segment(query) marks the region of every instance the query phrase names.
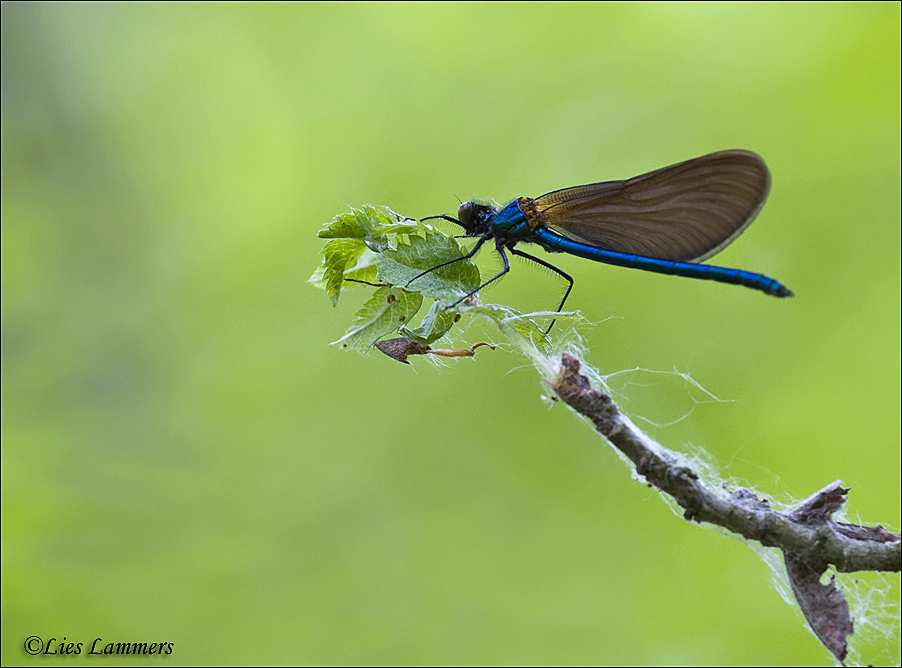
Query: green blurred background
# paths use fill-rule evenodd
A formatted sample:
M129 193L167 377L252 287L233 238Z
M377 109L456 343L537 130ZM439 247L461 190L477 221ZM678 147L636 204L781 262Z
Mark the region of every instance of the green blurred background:
M829 664L829 656L772 588L768 569L742 544L680 520L565 408L542 405L543 384L519 356L496 349L439 369L419 357L412 367L332 348L366 295L346 292L335 310L306 280L319 261L317 230L348 205L385 204L410 217L455 212L459 198L532 196L575 184L631 176L716 150L743 147L764 155L774 175L771 197L759 219L717 262L775 276L798 295L784 302L735 287L622 270L559 255L554 261L577 278L570 305L598 324L583 329L591 362L605 373L637 368L686 372L726 403L706 402L677 376L641 373L612 378L630 415L662 425L649 431L670 448L709 450L722 470L778 500L800 499L838 477L851 486L850 517L900 526L900 4L593 5L46 5L2 4L2 663L49 663L23 654L29 634L78 642L174 642L174 661L194 663L426 663ZM552 275L521 263L486 297L525 310L552 307L563 286Z

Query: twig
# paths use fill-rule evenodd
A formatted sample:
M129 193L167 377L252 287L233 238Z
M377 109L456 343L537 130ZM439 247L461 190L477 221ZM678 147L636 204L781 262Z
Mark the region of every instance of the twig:
M778 512L748 490L742 488L729 492L707 487L692 469L680 463L677 455L649 438L621 413L609 395L591 386L587 378L579 374L580 362L575 356L564 353L560 378L552 386L559 398L593 422L597 430L634 463L637 471L647 482L674 498L683 509L685 518L697 522L707 522L782 551L793 591L805 616L818 638L841 662L847 654L846 638L854 631L845 598L832 584L820 585L820 577L831 564L838 572L902 570L902 546L899 535L879 526L871 527L834 522L830 517L844 505L848 491L838 480L826 486L789 513Z

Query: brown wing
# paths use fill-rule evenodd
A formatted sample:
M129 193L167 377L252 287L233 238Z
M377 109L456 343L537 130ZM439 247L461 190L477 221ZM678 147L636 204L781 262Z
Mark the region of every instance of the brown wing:
M627 180L584 185L548 193L535 200L541 220L564 235L604 249L675 261L701 261L718 253L744 231L764 205L770 186L770 173L761 157L749 151L729 150L703 156Z

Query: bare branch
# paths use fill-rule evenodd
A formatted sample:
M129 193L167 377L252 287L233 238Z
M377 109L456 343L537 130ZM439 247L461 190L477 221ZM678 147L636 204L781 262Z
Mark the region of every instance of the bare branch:
M899 535L878 526L870 527L835 522L830 517L844 505L849 490L836 481L817 492L790 513L777 512L747 489L740 488L731 492L707 487L692 469L680 463L680 458L647 436L622 414L609 395L591 386L587 378L579 374L580 361L566 352L562 358L562 371L553 388L561 400L592 421L599 432L634 463L637 471L647 482L674 498L683 509L686 519L716 525L783 552L793 591L806 618L817 636L840 661L846 656L846 638L853 630L845 596L831 584L820 585L820 577L831 564L838 572L902 570L902 543Z

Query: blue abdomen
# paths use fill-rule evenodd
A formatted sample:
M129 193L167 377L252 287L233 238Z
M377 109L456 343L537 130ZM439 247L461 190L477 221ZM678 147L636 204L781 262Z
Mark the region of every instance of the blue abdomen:
M591 260L623 267L635 268L662 274L675 275L741 285L775 296L782 297L792 296L792 292L779 282L761 274L717 266L665 260L607 250L571 240L561 236L545 228L538 228L528 240L537 243L550 252L561 252Z

